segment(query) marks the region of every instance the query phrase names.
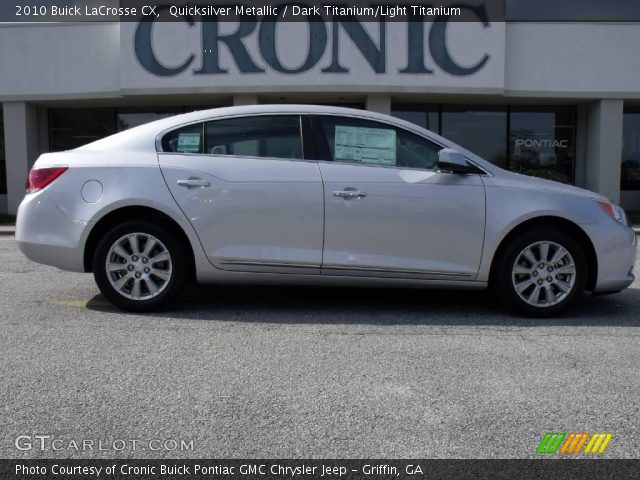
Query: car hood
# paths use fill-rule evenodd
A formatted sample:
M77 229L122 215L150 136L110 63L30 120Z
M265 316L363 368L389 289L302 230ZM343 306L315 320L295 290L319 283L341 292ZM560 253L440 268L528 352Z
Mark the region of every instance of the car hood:
M550 193L571 195L586 198L590 198L601 201L610 201L606 196L578 187L550 180L520 174L503 170L494 171L495 175L492 183L496 186L519 189L533 190Z

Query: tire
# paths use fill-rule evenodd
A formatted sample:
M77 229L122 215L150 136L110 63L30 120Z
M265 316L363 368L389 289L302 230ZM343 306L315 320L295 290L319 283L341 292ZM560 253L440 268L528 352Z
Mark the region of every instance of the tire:
M139 312L147 312L156 310L166 305L179 291L185 278L185 257L178 241L170 232L150 222L140 221L130 221L114 227L108 231L98 244L94 254L93 263L94 278L102 294L113 304L125 310Z
M587 264L585 252L579 243L564 231L553 227L541 227L531 231L519 234L510 241L498 261L493 287L496 294L510 308L525 316L532 317L549 317L557 315L565 311L581 297L584 291L587 279Z

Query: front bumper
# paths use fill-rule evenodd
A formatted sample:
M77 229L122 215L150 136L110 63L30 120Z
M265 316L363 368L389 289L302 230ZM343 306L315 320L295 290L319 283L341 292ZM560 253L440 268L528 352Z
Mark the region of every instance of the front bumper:
M635 279L633 270L636 259L637 243L635 232L630 228L607 219L604 225L598 223L597 228L592 230L591 235L598 259L598 273L594 293L602 293L619 291L631 285Z
M60 209L55 206L45 191L41 191L32 194L28 194L19 206L16 223L16 238L19 248L23 254L33 261L57 267L64 270L84 272L84 241L87 228L87 222L69 220Z

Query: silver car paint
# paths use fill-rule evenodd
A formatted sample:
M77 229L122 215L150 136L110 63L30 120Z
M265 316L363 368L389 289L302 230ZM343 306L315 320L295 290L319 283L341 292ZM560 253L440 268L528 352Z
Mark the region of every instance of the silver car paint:
M258 158L168 154L160 153L159 159L164 178L175 199L197 232L206 254L212 264L221 269L231 270L258 271L295 268L299 273L319 273L322 260L323 218L323 186L317 162ZM177 185L180 179L196 179L210 183L209 187L188 187Z
M45 190L27 195L19 208L16 235L20 248L30 259L74 271L83 271L84 245L93 225L109 212L128 205L141 205L160 210L174 219L185 232L193 248L199 281L270 282L420 284L436 286L486 287L494 252L511 229L526 220L540 216L554 216L572 221L582 229L593 242L598 260L597 291L619 290L634 281L630 271L635 258L635 237L632 230L610 218L594 201L605 199L600 195L574 187L506 172L440 136L403 121L375 113L330 107L281 105L271 106L233 107L185 114L144 125L70 151L41 155L35 166L69 165L69 170ZM389 123L412 131L446 147L457 149L488 173L482 176L474 175L463 176L423 171L353 166L344 169L322 162L242 159L244 168L234 171L207 171L209 156L156 154L156 142L162 133L179 126L208 119L265 113L326 114L364 118ZM232 233L220 238L198 218L216 214L204 203L202 213L195 207L201 200L186 188L177 189L171 183L190 171L210 175L219 182L218 195L224 183L251 184L250 199L268 199L269 219L279 208L287 215L276 236L264 232L265 218L258 215L242 224L262 227L256 234L268 243L263 251L252 252L250 246L234 245L237 238ZM294 219L299 218L310 231L318 232L320 221L300 216L295 201L303 203L317 214L322 203L316 200L321 186L314 178L314 167L327 174L326 182L338 187L361 186L370 189L379 181L388 187L377 186L376 195L353 202L327 199L326 209L335 214L336 226L329 225L329 256L336 265L363 267L384 266L361 277L346 278L337 274L362 275L357 270L316 272L318 242L301 232ZM383 221L385 238L364 235L361 239L365 253L354 259L345 253L358 247L338 228L358 207L383 196L393 200L403 214ZM420 188L429 186L429 196L438 188L445 197L431 197L443 209L441 217L427 211L440 230L435 233L426 228L429 224L413 225L407 212L417 207L413 200L404 206L395 197L402 185L410 187L413 195ZM387 258L380 258L379 253L408 234L426 234L440 253L422 258L416 242L394 252ZM272 198L274 171L262 168L273 165L283 177L293 180L295 195L289 196L282 190ZM103 196L95 202L89 204L81 196L82 187L88 180L97 180L103 185ZM484 218L460 213L461 205L470 206L473 199L476 214L481 210L483 183L486 194L486 224L482 230ZM234 201L244 204L243 212L248 213L248 200L238 194L242 189L235 191L235 199L222 204L225 216L233 212ZM261 258L253 267L241 266L243 272L232 271L237 259ZM457 242L464 247L454 262L447 249ZM464 185L465 194L450 195L455 182ZM289 252L278 252L275 243L283 238ZM238 226L238 219L214 219L231 225ZM376 209L366 207L366 214L374 221ZM360 222L360 233L376 230ZM304 175L303 179L286 176L293 171ZM242 235L252 235L251 228L244 228ZM450 218L460 222L458 231ZM269 262L285 265L275 269ZM257 172L266 175L261 183ZM325 197L332 187L325 185ZM232 259L225 265L216 261ZM448 274L430 276L427 272ZM299 269L308 262L310 269ZM177 163L180 157L189 164ZM387 216L393 211L382 209ZM393 222L401 219L402 227Z
M464 176L428 171L326 162L319 162L325 186L325 233L323 263L323 271L335 274L418 276L424 278L455 278L469 281L476 277L481 258L485 215L485 194L480 175ZM351 189L365 193L367 197L346 199L334 196L333 192Z

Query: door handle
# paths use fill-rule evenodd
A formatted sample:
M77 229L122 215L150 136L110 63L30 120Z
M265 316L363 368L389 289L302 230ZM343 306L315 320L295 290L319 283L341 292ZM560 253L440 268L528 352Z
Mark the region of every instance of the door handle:
M367 194L356 189L350 188L346 188L341 191L333 191L333 195L345 199L353 199L357 198L366 197Z
M184 186L188 188L203 187L208 187L212 184L208 181L193 177L188 179L181 179L177 180L177 185Z

